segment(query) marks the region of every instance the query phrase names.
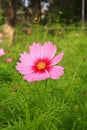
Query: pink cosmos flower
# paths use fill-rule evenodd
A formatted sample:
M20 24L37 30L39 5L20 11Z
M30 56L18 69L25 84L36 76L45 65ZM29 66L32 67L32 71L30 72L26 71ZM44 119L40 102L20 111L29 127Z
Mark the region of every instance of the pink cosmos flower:
M0 57L4 55L5 55L4 49L2 48L0 48Z
M11 63L12 61L12 59L11 58L7 58L6 61L7 63Z
M20 55L20 62L17 62L16 70L17 70L22 74L24 75L24 79L28 81L29 82L33 82L37 80L44 80L48 78L57 79L64 74L64 68L61 66L56 66L56 64L60 62L64 54L63 52L58 55L55 58L54 56L56 52L56 46L51 43L52 42L46 42L48 43L44 43L44 45L42 45L39 43L33 43L33 45L29 47L30 51L30 54L25 52L24 53Z

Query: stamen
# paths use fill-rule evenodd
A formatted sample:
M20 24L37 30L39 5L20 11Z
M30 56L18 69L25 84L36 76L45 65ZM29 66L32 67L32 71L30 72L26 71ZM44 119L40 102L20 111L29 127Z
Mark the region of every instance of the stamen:
M37 64L37 68L40 69L38 70L45 69L46 65L46 63L42 61L41 61Z

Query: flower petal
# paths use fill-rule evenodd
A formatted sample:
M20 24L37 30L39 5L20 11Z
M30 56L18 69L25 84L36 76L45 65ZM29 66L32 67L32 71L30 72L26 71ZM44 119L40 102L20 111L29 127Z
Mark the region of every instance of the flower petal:
M61 53L51 60L51 65L54 65L58 63L62 60L64 53L63 52Z
M32 46L30 46L30 53L31 57L35 60L40 58L41 60L42 56L42 52L41 49L42 47L40 43L37 44L35 43L34 42Z
M45 80L45 79L50 77L49 73L46 71L42 73L36 72L38 73L33 72L29 74L24 76L24 79L28 81L28 82L32 82L36 81Z
M50 72L50 77L53 79L57 79L64 74L64 68L60 66L53 66L50 71L49 74Z
M42 57L44 58L48 58L49 60L52 59L56 52L56 46L51 43L52 42L46 42L48 43L44 43L44 45L42 47Z
M32 68L32 66L27 65L29 64L23 63L17 63L16 70L17 70L22 74L28 74L34 71Z
M2 48L0 48L0 57L4 55L5 55L4 49Z
M32 59L31 55L25 52L19 56L22 56L20 57L20 61L23 63L25 63L29 65L33 65L34 64L34 60Z

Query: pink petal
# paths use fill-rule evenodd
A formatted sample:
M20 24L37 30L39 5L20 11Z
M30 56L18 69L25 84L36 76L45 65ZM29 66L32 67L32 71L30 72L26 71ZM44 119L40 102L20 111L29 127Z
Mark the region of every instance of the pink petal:
M2 48L0 48L0 57L4 55L5 55L4 49Z
M33 72L33 71L32 67L25 63L17 63L16 70L17 70L22 74L28 74L32 72Z
M53 79L57 79L64 74L64 68L60 66L53 66L50 72L48 73L50 73L50 77Z
M42 54L44 58L48 58L49 60L52 59L56 52L56 46L51 43L52 42L46 42L48 43L44 43L44 45L42 47Z
M47 72L39 73L40 72L34 73L34 72L24 76L24 79L28 81L28 82L32 82L36 81L45 80L45 79L50 77L49 73L46 71Z
M25 52L22 54L21 53L20 61L23 63L25 63L29 65L33 65L34 63L34 61L31 57L31 55Z
M61 53L51 60L51 65L54 65L58 63L62 60L64 53L63 52Z
M35 60L41 58L42 58L42 50L41 52L42 47L40 43L36 44L34 42L32 46L30 46L30 53L31 57Z
M44 80L50 77L50 75L45 69L45 72L43 73L38 73L37 81L38 80Z

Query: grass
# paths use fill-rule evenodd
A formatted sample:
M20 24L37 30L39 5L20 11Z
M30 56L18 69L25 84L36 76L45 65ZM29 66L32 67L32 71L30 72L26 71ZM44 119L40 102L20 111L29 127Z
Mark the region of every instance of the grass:
M72 30L68 31L62 30L60 34L58 31L49 30L37 25L33 25L36 27L32 27L32 34L28 35L23 31L21 26L18 26L14 29L16 29L16 33L15 33L13 45L9 48L8 47L8 40L3 38L4 42L0 44L0 48L4 48L6 55L2 56L0 59L0 130L87 130L87 36L87 32L83 30ZM22 53L25 51L29 52L29 45L32 45L33 42L39 42L42 44L46 41L50 41L54 43L57 47L57 54L63 51L64 53L64 57L59 65L63 66L65 70L63 76L57 80L47 79L47 86L45 88L46 82L46 81L38 81L33 83L29 83L22 78L22 75L17 72L15 68L16 64L19 60L20 53ZM6 63L6 58L9 58L8 57L12 58L12 62L10 63ZM77 33L81 34L78 36L76 36L76 32Z

